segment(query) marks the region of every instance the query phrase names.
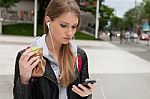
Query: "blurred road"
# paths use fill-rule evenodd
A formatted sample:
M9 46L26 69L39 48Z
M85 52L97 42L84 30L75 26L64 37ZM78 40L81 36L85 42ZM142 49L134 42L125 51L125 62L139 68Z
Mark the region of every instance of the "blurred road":
M142 58L150 62L150 45L148 45L149 42L148 41L138 40L138 42L136 38L133 43L131 42L128 43L130 44L125 44L125 42L124 40L122 44L120 44L120 40L119 37L112 38L114 39L111 41L109 41L109 37L103 36L102 39L104 39L104 40L109 42L119 47L120 47L125 50Z

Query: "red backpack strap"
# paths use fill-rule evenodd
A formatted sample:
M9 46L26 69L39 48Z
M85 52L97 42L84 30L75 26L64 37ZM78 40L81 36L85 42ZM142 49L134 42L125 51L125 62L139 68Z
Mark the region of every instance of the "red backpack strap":
M78 58L78 72L80 73L81 72L82 64L82 57L79 53Z

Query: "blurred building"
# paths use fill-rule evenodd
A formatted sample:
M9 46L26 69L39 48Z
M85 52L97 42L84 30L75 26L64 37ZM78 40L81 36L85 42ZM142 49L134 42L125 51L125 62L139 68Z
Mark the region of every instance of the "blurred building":
M23 0L17 3L13 6L7 9L3 8L0 8L1 12L0 10L1 14L0 15L3 19L5 23L9 22L20 23L24 22L25 23L33 23L34 15L34 1L28 0Z
M82 11L82 15L81 20L80 30L84 31L85 32L89 33L93 35L95 34L95 28L96 18L92 13L88 12ZM75 0L78 2L79 6L84 7L86 7L91 6L91 5L96 7L97 0L93 0L95 1L93 3L89 3L88 0Z

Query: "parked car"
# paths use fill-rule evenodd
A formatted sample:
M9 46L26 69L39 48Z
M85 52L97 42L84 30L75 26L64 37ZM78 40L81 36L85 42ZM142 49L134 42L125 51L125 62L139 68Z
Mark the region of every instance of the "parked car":
M143 33L140 35L140 39L143 40L149 40L150 38L148 34Z

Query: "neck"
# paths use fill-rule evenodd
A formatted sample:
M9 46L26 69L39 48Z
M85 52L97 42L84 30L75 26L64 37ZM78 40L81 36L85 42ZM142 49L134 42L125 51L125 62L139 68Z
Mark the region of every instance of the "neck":
M60 49L62 45L63 44L61 44L54 39L55 38L51 39L49 35L46 35L46 36L45 40L49 51L53 56L56 60L57 62L58 60L58 56Z

